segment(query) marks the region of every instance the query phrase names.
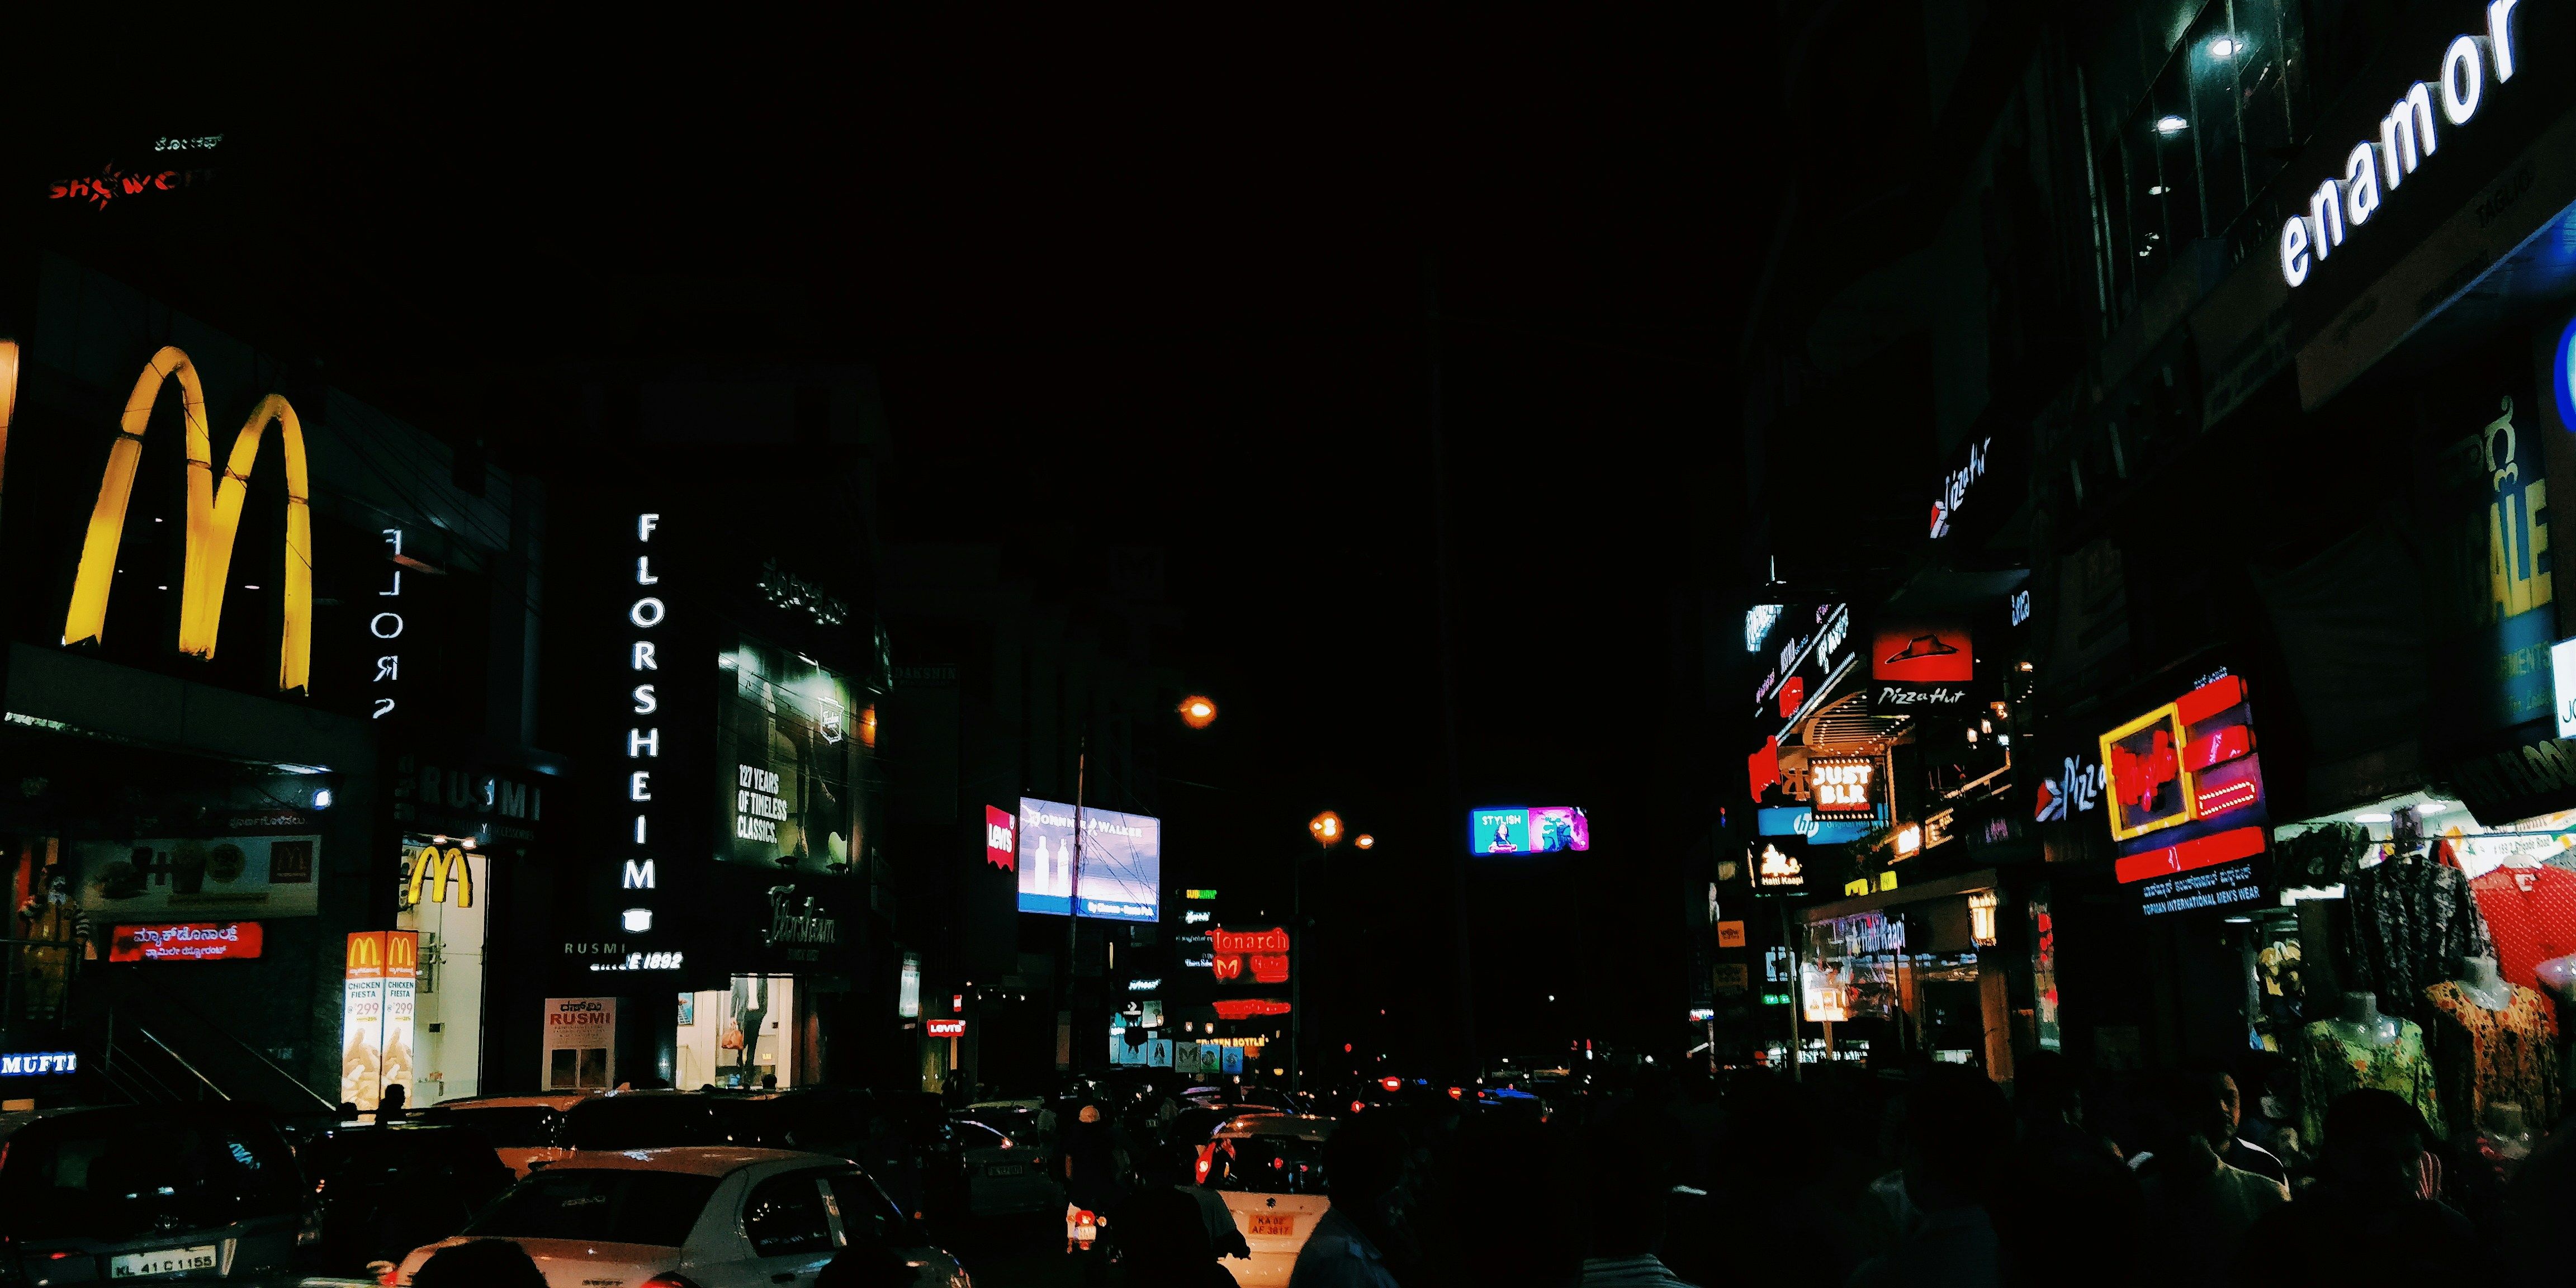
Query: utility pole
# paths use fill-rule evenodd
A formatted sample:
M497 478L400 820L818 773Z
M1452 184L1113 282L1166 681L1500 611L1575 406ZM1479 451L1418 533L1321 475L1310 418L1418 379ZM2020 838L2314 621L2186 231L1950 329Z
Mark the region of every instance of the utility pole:
M1080 1042L1075 994L1075 979L1079 948L1078 928L1083 847L1085 838L1084 811L1087 782L1087 729L1078 741L1077 776L1071 880L1068 889L1068 947L1065 966L1064 1000L1067 1023L1077 1025L1068 1052L1067 1072L1078 1072Z

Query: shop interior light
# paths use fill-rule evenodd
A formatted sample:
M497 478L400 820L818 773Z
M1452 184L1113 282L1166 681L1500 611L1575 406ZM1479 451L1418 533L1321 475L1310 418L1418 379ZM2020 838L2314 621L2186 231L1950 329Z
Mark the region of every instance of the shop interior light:
M313 808L318 810L330 808L334 801L334 794L331 788L326 787L315 790L312 798Z
M2183 116L2172 114L2168 114L2158 118L2154 124L2155 130L2160 134L2169 136L2180 133L2188 129L2189 123Z
M2452 807L2450 802L2437 800L2426 800L2415 807L2419 815L2429 815L2448 811Z
M2232 36L2220 35L2210 40L2206 46L2209 54L2214 59L2231 59L2244 49L2243 44Z
M2353 815L2355 822L2365 824L2385 824L2393 821L2393 815L2387 812L2366 812Z
M1971 893L1968 901L1972 942L1979 947L1994 947L1997 943L1997 911L2000 899L1996 892L1990 890Z

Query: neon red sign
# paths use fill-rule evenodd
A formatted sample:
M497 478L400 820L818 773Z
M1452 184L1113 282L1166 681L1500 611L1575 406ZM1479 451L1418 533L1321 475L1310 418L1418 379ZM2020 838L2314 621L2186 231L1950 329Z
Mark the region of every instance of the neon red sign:
M1290 966L1290 938L1284 927L1253 931L1230 931L1220 928L1212 932L1213 955L1211 965L1217 979L1223 981L1243 979L1248 963L1250 976L1258 982L1272 984L1288 981Z
M958 1038L965 1034L967 1021L963 1019L932 1019L927 1021L925 1026L928 1035L935 1038Z
M263 927L259 922L223 922L114 926L109 953L110 962L239 960L260 958L263 946Z
M1287 1014L1291 1009L1291 1003L1270 999L1223 999L1213 1003L1218 1018L1228 1020L1240 1020L1257 1017Z

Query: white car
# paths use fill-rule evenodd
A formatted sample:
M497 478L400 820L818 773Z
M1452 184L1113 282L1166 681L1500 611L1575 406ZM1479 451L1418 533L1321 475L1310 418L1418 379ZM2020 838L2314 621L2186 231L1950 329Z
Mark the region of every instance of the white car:
M976 1216L1059 1210L1065 1203L1063 1191L1050 1169L1054 1156L1041 1142L1022 1140L981 1122L959 1117L951 1127L960 1150L967 1183L970 1214Z
M844 1158L797 1152L725 1146L572 1153L532 1173L479 1214L461 1235L411 1252L390 1282L404 1286L439 1249L480 1238L504 1238L529 1252L553 1288L810 1288L817 1273L846 1245L874 1245L893 1251L914 1268L916 1288L972 1288L968 1276L953 1257L928 1243L864 1173Z
M522 1178L530 1174L533 1164L551 1163L571 1154L563 1138L564 1115L569 1109L603 1093L578 1092L540 1095L455 1098L421 1110L414 1116L422 1121L472 1126L493 1143L501 1159Z
M1242 1288L1285 1288L1300 1250L1330 1206L1325 1190L1321 1151L1335 1124L1324 1117L1246 1113L1220 1127L1202 1158L1206 1183L1218 1190L1252 1252L1249 1263L1231 1259L1224 1263Z

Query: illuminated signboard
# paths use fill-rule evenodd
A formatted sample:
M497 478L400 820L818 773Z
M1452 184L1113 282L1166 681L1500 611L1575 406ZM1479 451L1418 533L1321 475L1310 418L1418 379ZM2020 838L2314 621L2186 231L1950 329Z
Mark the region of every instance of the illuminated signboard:
M2562 738L2576 737L2576 639L2553 644L2550 654L2557 735Z
M340 1101L372 1109L387 1088L398 1086L408 1089L413 1079L413 1048L419 939L415 931L378 931L347 934L345 947Z
M1580 807L1560 806L1528 807L1483 807L1469 812L1469 853L1479 855L1589 851L1589 820Z
M262 434L270 423L278 423L282 437L285 505L281 646L278 689L309 693L314 601L311 578L314 562L305 444L296 412L283 396L271 393L260 400L233 440L217 485L203 384L189 356L177 347L162 347L144 367L126 402L86 533L61 637L65 646L102 639L128 504L135 486L145 432L165 383L175 380L180 390L185 456L185 554L177 619L179 652L202 659L214 656L234 546Z
M1282 927L1250 931L1214 930L1212 969L1218 981L1239 981L1247 978L1267 985L1288 981L1290 968L1290 936Z
M1756 862L1756 884L1765 887L1804 887L1805 881L1801 864L1798 859L1783 853L1775 846L1766 844L1762 847Z
M1986 476L1993 439L1989 437L1970 443L1964 463L1944 476L1931 508L1929 536L1936 541L1950 535L1955 517L1973 487Z
M1270 999L1223 999L1212 1003L1220 1019L1235 1020L1288 1014L1292 1008L1289 1002Z
M259 922L223 922L114 926L110 942L109 960L115 962L240 960L260 958L265 934Z
M1019 807L1018 911L1068 916L1073 911L1078 869L1080 916L1150 924L1159 921L1161 819L1023 797ZM1076 847L1077 813L1082 843Z
M1816 818L1813 809L1802 807L1764 807L1757 812L1758 832L1764 836L1797 836L1814 845L1847 844L1862 840L1880 825L1876 815L1855 820L1844 819L1828 820Z
M2486 6L2486 36L2458 34L2444 50L2433 85L2418 80L2404 90L2380 121L2377 139L2356 143L2343 163L2340 178L2329 176L2304 200L2305 214L2291 214L2278 236L2278 265L2285 282L2295 290L2348 238L2373 219L2386 193L2392 199L2407 177L2438 152L2443 131L2468 125L2484 101L2488 74L2500 86L2515 76L2517 51L2511 21L2518 0L2496 0Z
M1974 647L1967 628L1954 623L1914 622L1893 624L1876 632L1871 657L1873 705L1892 711L1918 707L1965 707L1974 677Z
M0 1053L0 1077L69 1075L78 1072L77 1053L70 1051Z
M927 1035L936 1038L959 1038L965 1035L968 1021L961 1019L931 1019L924 1022Z
M2268 817L2246 686L2241 677L2221 673L2182 696L2102 735L2100 745L2110 825L2119 853L2114 872L2120 884L2137 886L2145 912L2155 914L2259 902L2263 895L2253 861L2268 848Z
M1819 819L1871 817L1877 813L1879 792L1878 763L1872 758L1814 758L1809 761L1812 812Z
M986 860L988 864L1004 871L1016 871L1017 837L1017 818L1011 812L989 805L985 808L986 830Z
M1757 604L1748 608L1745 619L1744 633L1745 647L1748 652L1758 652L1783 613L1785 606L1777 604ZM2576 424L2576 419L2570 419L2569 424Z
M732 862L812 873L848 872L861 854L858 758L871 728L862 717L867 710L847 676L795 652L744 634L719 663L731 682L721 683L717 738L718 856Z
M2034 821L2065 821L2073 814L2089 812L2100 807L2103 799L2105 778L2102 765L2098 760L2081 754L2065 756L2057 772L2041 780L2035 792Z

